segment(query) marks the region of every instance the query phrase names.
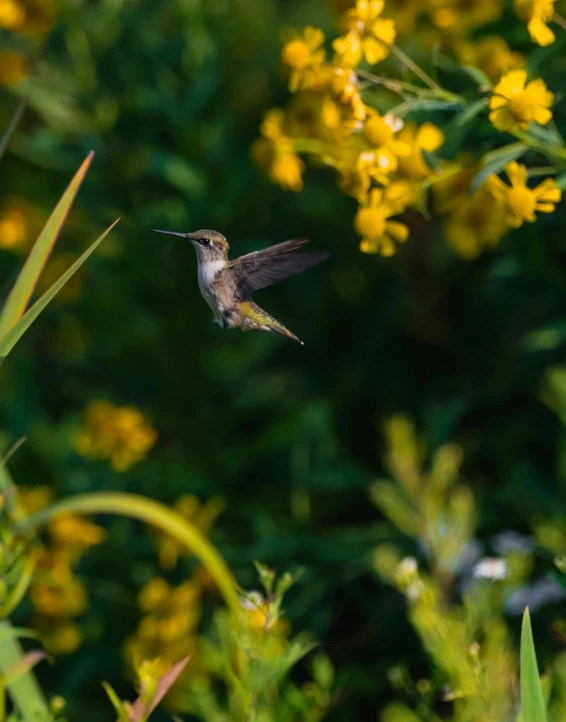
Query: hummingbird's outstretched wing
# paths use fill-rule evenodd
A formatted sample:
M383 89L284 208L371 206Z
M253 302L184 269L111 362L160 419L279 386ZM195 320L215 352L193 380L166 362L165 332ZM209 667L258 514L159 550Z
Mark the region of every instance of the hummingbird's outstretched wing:
M253 292L278 282L289 276L297 274L326 259L330 255L326 253L294 253L300 248L308 243L308 239L295 239L278 244L268 248L245 255L230 262L230 267L236 275L238 295L241 301L247 301Z

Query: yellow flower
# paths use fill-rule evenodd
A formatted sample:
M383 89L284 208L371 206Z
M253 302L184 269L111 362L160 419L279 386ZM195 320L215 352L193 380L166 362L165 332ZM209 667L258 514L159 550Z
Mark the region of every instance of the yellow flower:
M447 243L453 250L466 260L471 260L477 257L485 250L495 248L507 231L506 214L502 205L495 200L486 188L482 186L471 195L467 194L462 195L459 202L455 206L444 225L444 231Z
M417 20L422 11L422 0L395 0L395 2L390 2L386 3L384 11L388 17L392 18L394 22L396 30L399 36L408 36L414 29Z
M393 176L393 183L404 190L405 205L417 205L423 193L422 181L433 175L434 171L429 167L424 158L423 151L433 152L441 146L444 140L443 132L431 123L427 122L419 126L413 122L408 122L399 132L397 138L410 147L410 154L398 156L398 167Z
M556 183L553 179L546 179L535 188L531 189L526 186L527 170L525 166L513 161L506 165L504 169L512 186L506 185L499 177L493 174L487 178L487 187L495 199L503 203L506 210L506 223L513 228L519 228L524 221L533 223L536 219L535 212L552 213L555 209L555 204L561 201L561 192Z
M252 157L257 164L268 172L270 178L284 189L297 192L303 188L302 175L305 169L304 164L294 150L292 140L285 134L285 114L283 110L278 108L273 108L267 112L261 125L261 132L264 137L257 140L252 147Z
M0 28L10 31L14 31L19 29L24 25L26 17L26 12L24 6L15 0L0 0Z
M82 583L72 576L64 581L48 577L45 581L34 582L30 588L30 598L37 612L43 616L60 618L78 616L86 610L88 603L86 591Z
M384 5L384 0L357 0L355 7L346 11L343 17L343 26L345 34L333 41L333 47L339 59L339 63L351 67L356 67L364 56L368 63L373 64L377 63L388 55L390 46L394 43L396 34L393 20L380 18Z
M47 618L38 617L33 619L33 626L41 635L41 639L48 651L55 655L65 655L73 653L81 644L83 637L81 630L75 622L65 619L53 621Z
M173 509L205 535L209 532L215 520L225 506L223 500L217 497L212 498L202 505L196 496L187 494L180 497L174 504ZM155 534L157 546L159 550L159 562L162 569L169 570L175 568L180 554L189 555L186 547L178 542L175 538L161 531L156 531Z
M498 36L490 35L471 42L465 42L457 43L455 47L458 58L463 64L475 66L483 70L492 81L500 78L502 74L524 66L524 58L519 52L511 51L506 41Z
M515 9L518 15L528 23L527 28L531 37L532 41L541 46L547 46L554 42L555 36L548 26L554 15L554 8L555 0L514 0Z
M422 180L429 177L433 172L424 160L423 151L434 152L442 145L444 138L442 131L430 122L426 122L419 126L412 122L405 125L398 134L398 139L410 146L410 154L399 157L399 175L404 179L412 181Z
M507 131L516 129L527 130L533 120L542 125L547 124L552 116L550 109L554 97L542 79L535 79L526 85L527 73L523 70L514 70L504 76L495 87L489 105L491 111L489 118L495 128L501 131Z
M361 166L369 168L370 175L380 182L384 182L384 175L395 171L398 166L398 157L407 157L411 152L410 145L395 136L403 128L403 121L389 113L383 116L373 110L366 120L363 129L363 135L371 150L362 153L360 157Z
M23 251L30 245L32 239L31 235L37 223L37 215L32 205L22 198L14 196L10 196L5 199L0 208L0 249Z
M131 406L117 407L107 401L95 401L90 404L85 411L83 427L75 439L75 450L82 456L95 459L108 459L112 468L120 472L126 470L143 459L156 442L158 432L146 422L141 412Z
M55 516L49 523L49 530L50 536L54 544L59 547L66 547L70 549L73 556L80 556L90 547L101 543L107 537L107 532L102 528L84 519L77 514L67 513L63 513Z
M445 32L450 32L459 35L465 34L469 31L500 19L503 9L503 0L429 0L430 7L429 11L432 22L436 27Z
M342 109L328 93L316 93L310 91L297 93L291 100L286 118L286 129L292 138L318 138L332 145L339 145L342 141L351 131L344 121Z
M201 613L200 606L200 590L191 580L187 581L176 588L159 578L153 578L143 587L138 597L139 606L143 614L135 636L129 638L126 643L125 650L130 662L137 668L142 660L151 659L155 660L161 674L187 654L191 654L191 674L195 669L196 636Z
M374 188L369 193L366 199L362 201L359 208L354 221L355 229L362 238L360 245L360 250L365 253L378 253L384 256L392 256L395 252L395 242L403 242L407 240L409 233L407 226L398 222L387 220L392 216L398 214L402 209L397 202L389 203L383 190Z
M342 66L334 64L331 85L332 92L338 103L349 108L354 121L363 121L366 116L366 107L360 95L359 86L359 80L356 73L351 67Z
M0 53L0 86L8 87L16 85L20 83L28 77L30 71L28 61L25 55L17 51L3 50Z
M52 27L55 17L53 3L49 0L0 0L0 28L30 37L41 37Z
M303 35L296 33L285 44L282 51L282 60L289 71L289 90L293 92L310 87L315 79L317 71L325 60L325 52L321 47L324 41L324 34L320 29L308 26L304 31Z

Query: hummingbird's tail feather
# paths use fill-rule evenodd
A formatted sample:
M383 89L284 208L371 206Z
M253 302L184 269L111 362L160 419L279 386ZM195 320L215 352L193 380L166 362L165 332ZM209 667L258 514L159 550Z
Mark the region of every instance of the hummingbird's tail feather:
M252 301L248 301L240 303L242 319L242 330L260 330L272 332L282 336L287 337L304 346L304 342L295 335L274 318Z

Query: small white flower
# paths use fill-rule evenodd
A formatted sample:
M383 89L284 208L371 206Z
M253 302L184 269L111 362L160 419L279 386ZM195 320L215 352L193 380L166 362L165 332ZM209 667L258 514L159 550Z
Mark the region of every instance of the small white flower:
M264 601L264 597L261 592L253 590L254 591L247 592L246 596L240 596L240 606L244 609L250 611L258 609Z
M399 131L404 125L403 120L394 116L390 113L388 113L383 117L388 126L395 132Z
M397 574L405 576L411 576L417 572L418 566L416 559L411 556L410 557L406 557L401 560L397 568Z
M484 557L475 566L473 570L473 574L475 578L481 579L502 580L508 575L508 569L507 565L503 559Z

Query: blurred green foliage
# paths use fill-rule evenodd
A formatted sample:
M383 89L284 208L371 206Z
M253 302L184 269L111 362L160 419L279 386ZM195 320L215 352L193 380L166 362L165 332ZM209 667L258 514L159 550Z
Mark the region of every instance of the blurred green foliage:
M123 220L78 275L79 281L46 311L4 364L0 378L0 421L5 449L23 434L28 440L10 462L11 474L24 486L49 485L57 497L90 490L129 490L172 504L184 494L223 498L225 508L210 534L244 589L255 586L254 559L280 570L303 566L306 572L284 601L294 631L309 630L336 667L335 696L327 719L344 722L375 717L405 682L404 669L416 680L431 676L426 652L404 614L404 597L375 573L375 547L387 542L420 559L430 558L421 536L398 524L389 504L391 526L368 499L376 477L384 475L384 421L399 412L414 419L430 449L456 439L465 452L461 472L474 495L476 542L492 555L495 535L510 530L535 536L532 567L522 578L541 579L565 546L566 461L564 439L566 316L564 210L506 237L496 252L466 263L446 248L435 223L410 222L413 239L390 260L361 257L351 225L355 202L341 195L327 175L309 171L302 194L283 194L252 165L249 152L264 110L285 98L285 82L279 73L280 29L286 24L332 26L326 4L312 0L212 0L61 2L53 9L53 25L41 38L2 33L7 48L25 53L32 72L23 82L1 90L0 124L5 127L22 96L29 106L3 161L2 208L24 207L30 243L86 153L93 148L97 155L50 263L68 264L118 215ZM140 622L136 595L160 571L153 542L145 529L129 520L101 519L109 538L82 558L77 573L91 600L80 620L84 641L75 653L37 671L46 692L69 699L68 717L93 722L109 718L109 705L99 680L107 679L122 700L131 696L130 682L124 680L123 644ZM197 288L193 249L177 240L148 233L154 227L185 231L209 226L225 233L235 254L303 235L333 254L329 263L261 294L261 304L306 341L304 350L267 334L228 333L215 326ZM160 436L145 460L119 475L104 461L84 461L72 446L85 406L98 399L139 408ZM549 603L532 618L541 668L566 644L561 603ZM0 295L5 298L23 261L20 253L0 248ZM166 578L174 586L194 572L194 561L184 558ZM505 609L515 641L519 635L518 610ZM556 92L560 79L551 62L544 77ZM24 603L17 622L28 624L32 605ZM210 606L205 602L200 626L210 625ZM542 48L532 54L539 69L546 57Z

